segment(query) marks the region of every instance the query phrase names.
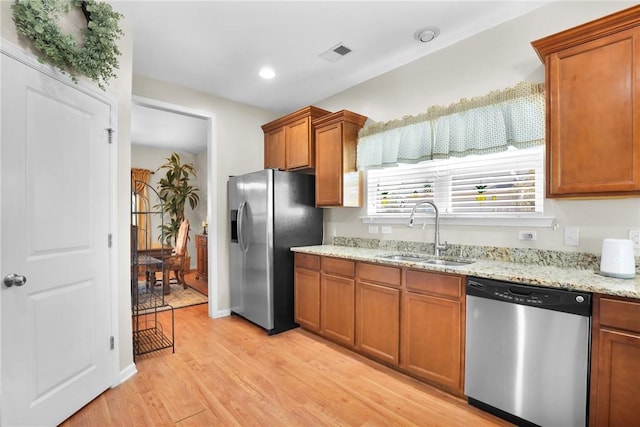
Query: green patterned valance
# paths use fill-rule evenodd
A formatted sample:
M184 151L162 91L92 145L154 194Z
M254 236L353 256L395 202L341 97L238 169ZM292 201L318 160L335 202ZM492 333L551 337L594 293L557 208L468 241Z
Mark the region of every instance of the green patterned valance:
M544 83L535 84L523 82L512 88L492 92L485 96L462 100L447 107L439 106L432 106L424 113L382 123L375 123L362 129L359 134L358 149L358 168L395 166L400 163L416 163L420 161L440 158L461 157L473 154L493 153L506 150L508 146L523 148L544 144L545 126L545 112Z

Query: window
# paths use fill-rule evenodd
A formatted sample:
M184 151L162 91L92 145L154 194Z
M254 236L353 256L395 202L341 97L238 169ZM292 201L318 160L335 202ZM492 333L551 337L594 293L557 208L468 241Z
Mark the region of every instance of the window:
M543 209L544 187L544 146L517 150L512 149L496 154L426 161L416 164L380 169L372 169L367 172L367 216L372 217L388 217L407 216L418 201L429 200L435 202L442 216L479 218L512 216L517 217L542 215Z

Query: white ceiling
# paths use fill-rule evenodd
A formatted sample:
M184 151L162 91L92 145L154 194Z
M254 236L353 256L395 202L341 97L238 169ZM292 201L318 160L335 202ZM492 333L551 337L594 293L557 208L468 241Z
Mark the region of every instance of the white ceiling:
M133 72L231 100L269 110L282 115L319 101L541 6L549 1L226 1L111 1L113 8L123 14L133 32ZM133 113L133 143L156 144L161 140L166 144L183 141L190 147L197 144L181 125L190 122L181 118L167 127L169 119L158 117L146 107L135 107ZM431 43L421 43L414 39L414 31L427 25L440 28L439 36ZM340 43L351 49L350 53L334 63L318 56ZM267 81L260 78L257 73L263 65L275 69L276 77Z
M182 151L196 154L206 150L208 124L207 120L177 111L170 111L164 108L158 108L142 103L134 102L132 108L131 131L132 144L162 149Z

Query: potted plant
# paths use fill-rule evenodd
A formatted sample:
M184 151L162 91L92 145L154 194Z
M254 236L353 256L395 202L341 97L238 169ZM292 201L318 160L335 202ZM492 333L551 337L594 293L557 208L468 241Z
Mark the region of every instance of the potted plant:
M476 185L475 187L478 194L476 197L476 200L479 201L484 201L486 200L486 196L484 194L487 185Z
M165 170L165 176L161 178L158 184L158 194L162 204L162 209L169 217L169 222L161 226L161 233L160 240L171 246L171 241L175 242L181 222L185 219L185 208L187 201L191 209L195 209L199 202L199 189L191 184L191 177L196 178L196 173L194 165L190 163L182 164L178 153L173 152L165 164L161 165L156 171Z

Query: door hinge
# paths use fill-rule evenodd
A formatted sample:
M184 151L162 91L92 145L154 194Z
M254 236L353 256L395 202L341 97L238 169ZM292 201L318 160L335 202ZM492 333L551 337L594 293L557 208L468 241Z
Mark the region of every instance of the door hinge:
M108 143L111 144L113 143L113 135L115 132L115 130L111 128L109 128L107 129L108 135Z
M115 348L115 341L114 336L111 336L110 339L110 350L114 350Z
M108 235L108 247L111 248L112 246L112 242L113 240L112 235L110 232Z

